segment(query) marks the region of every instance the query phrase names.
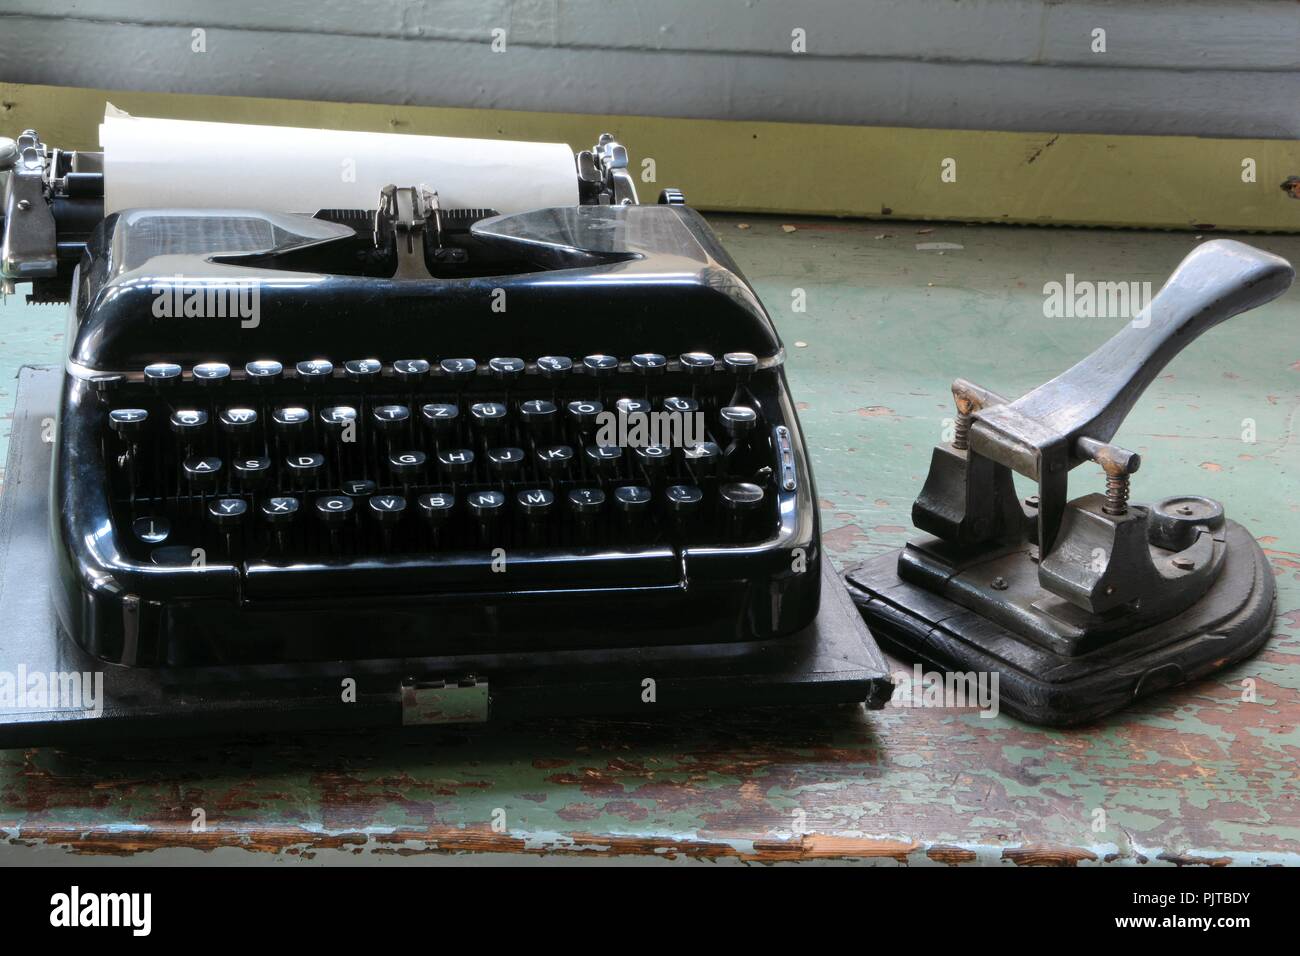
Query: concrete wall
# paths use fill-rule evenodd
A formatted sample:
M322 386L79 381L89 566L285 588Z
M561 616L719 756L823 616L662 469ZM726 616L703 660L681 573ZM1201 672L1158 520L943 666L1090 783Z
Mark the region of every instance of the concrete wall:
M55 13L47 0L0 0L0 81L361 102L948 128L1300 138L1300 5L1294 0L938 0L529 0L229 0L218 5L209 0L71 2ZM806 52L791 51L795 29L806 31ZM493 30L504 30L505 52L492 50ZM1096 29L1105 30L1105 52L1094 51Z

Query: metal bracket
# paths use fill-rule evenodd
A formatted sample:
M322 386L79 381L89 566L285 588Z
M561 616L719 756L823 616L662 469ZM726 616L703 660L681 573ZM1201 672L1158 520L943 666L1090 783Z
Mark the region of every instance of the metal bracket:
M437 192L424 185L416 187L398 187L389 183L381 191L374 219L374 242L378 249L396 249L397 265L393 279L430 279L426 256L426 245L438 248L442 241L442 213Z
M634 181L628 169L628 153L626 148L617 142L611 133L602 133L591 150L583 150L576 155L581 200L587 204L610 205L633 205L639 202Z
M46 148L35 131L28 129L15 140L0 144L0 155L7 164L9 175L3 198L3 239L0 243L0 273L5 294L12 293L15 283L56 276L58 270L56 225L47 195L49 186Z
M1061 634L1089 628L1091 618L1119 610L1169 616L1195 601L1209 587L1222 564L1223 512L1218 503L1199 498L1166 499L1152 508L1128 504L1130 476L1140 468L1140 456L1109 442L1129 411L1166 364L1200 334L1231 317L1272 300L1290 287L1295 272L1285 260L1235 241L1217 240L1203 244L1183 261L1147 307L1109 341L1065 372L1014 401L960 379L952 386L957 415L953 442L936 447L927 479L913 509L913 523L940 540L910 544L898 561L900 577L943 591L957 601L1042 636L1045 626L1033 617L1038 612L1067 622ZM1067 501L1069 471L1087 460L1103 467L1106 492ZM1015 561L1037 562L1037 587L1055 597L1042 601L1021 586L1018 597L1005 593ZM1038 482L1038 495L1021 508L1015 494L1012 471ZM1062 601L1085 614L1061 610Z
M470 675L458 680L445 680L439 679L420 681L409 679L403 682L400 689L403 726L450 724L486 723L489 718L490 698L488 682Z

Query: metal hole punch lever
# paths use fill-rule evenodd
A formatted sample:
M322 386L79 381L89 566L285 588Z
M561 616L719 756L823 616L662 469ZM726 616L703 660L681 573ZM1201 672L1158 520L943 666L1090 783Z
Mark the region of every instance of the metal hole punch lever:
M1167 363L1196 337L1228 318L1273 300L1290 286L1295 272L1285 260L1236 241L1217 240L1205 243L1182 262L1146 309L1096 351L1063 373L1014 401L959 378L952 387L957 413L952 442L935 447L928 476L912 509L913 524L928 535L847 572L845 583L874 632L886 642L947 670L998 672L1003 709L1036 723L1081 723L1121 707L1140 696L1205 674L1251 654L1268 638L1276 589L1260 545L1212 499L1191 495L1168 497L1149 505L1129 502L1131 478L1141 463L1138 455L1110 442L1127 414ZM1070 499L1067 487L1068 472L1088 461L1102 467L1105 490ZM1020 503L1011 473L1037 481L1037 495Z

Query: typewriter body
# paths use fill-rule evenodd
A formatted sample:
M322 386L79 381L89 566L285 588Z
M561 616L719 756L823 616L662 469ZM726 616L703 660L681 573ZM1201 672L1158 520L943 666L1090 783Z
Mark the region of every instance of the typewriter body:
M91 234L72 283L67 364L55 444L51 497L58 616L66 633L97 658L127 665L177 667L731 642L750 647L794 634L811 623L819 608L821 559L813 479L784 373L782 343L757 297L700 217L669 191L657 206L619 200L613 186L577 205L498 217L489 210L444 210L428 188L391 187L372 210L325 210L313 216L233 209L135 209L108 216Z

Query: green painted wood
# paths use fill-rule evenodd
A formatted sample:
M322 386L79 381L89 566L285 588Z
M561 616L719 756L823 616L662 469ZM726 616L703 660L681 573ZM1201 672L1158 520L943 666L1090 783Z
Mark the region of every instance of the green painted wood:
M1211 679L1167 693L1088 729L1051 732L969 710L909 709L675 717L662 721L540 721L527 725L455 732L122 745L116 752L70 753L48 749L0 754L0 832L8 859L99 853L182 860L198 853L236 861L391 859L460 852L760 860L848 858L907 863L1300 862L1300 702L1300 491L1295 483L1300 396L1300 292L1214 330L1173 361L1115 438L1144 455L1134 498L1185 492L1212 494L1268 548L1280 588L1276 636L1262 654ZM792 386L815 461L828 550L838 565L900 546L908 535L910 504L950 409L947 383L958 374L1008 394L1025 390L1063 369L1112 334L1119 320L1044 318L1043 285L1072 273L1079 279L1161 281L1196 241L1189 235L785 220L717 216L712 221L775 315L788 349ZM12 299L0 312L0 410L12 410L12 371L20 362L57 360L64 322L57 309L26 309ZM1300 262L1300 238L1266 237L1257 244ZM1101 483L1083 468L1073 473L1076 491ZM807 311L790 310L796 288L806 293ZM1256 701L1241 700L1245 679L1255 681ZM192 830L195 808L205 811L206 831ZM1241 440L1247 419L1254 421L1255 442ZM962 247L917 250L917 243Z

